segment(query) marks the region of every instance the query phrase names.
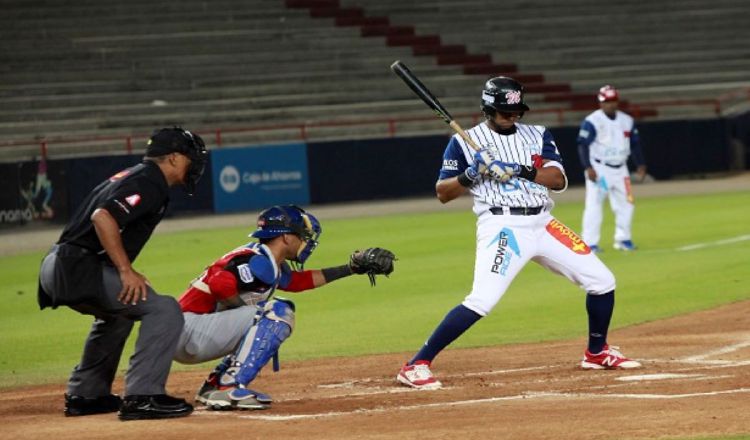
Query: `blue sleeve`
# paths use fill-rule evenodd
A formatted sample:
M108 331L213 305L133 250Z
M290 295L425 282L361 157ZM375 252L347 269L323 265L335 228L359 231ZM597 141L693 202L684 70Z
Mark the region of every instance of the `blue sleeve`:
M584 120L580 127L577 139L577 145L578 153L581 165L585 169L590 167L589 147L596 137L596 130L593 124L587 120Z
M443 163L439 175L439 180L441 180L456 176L465 171L469 166L465 158L463 150L456 137L452 136L445 150L443 157Z
M283 290L288 286L291 281L291 270L285 261L280 267L280 273L281 273L279 282L278 287Z
M260 280L264 283L270 285L274 284L275 280L273 265L267 256L263 255L256 255L250 259L249 264L250 270L254 277Z
M639 132L637 128L634 124L631 130L630 137L630 141L631 157L633 161L636 166L640 166L645 164L645 160L642 149L640 141Z
M562 158L560 155L557 147L553 137L550 131L545 129L543 133L542 158L558 162L562 164Z

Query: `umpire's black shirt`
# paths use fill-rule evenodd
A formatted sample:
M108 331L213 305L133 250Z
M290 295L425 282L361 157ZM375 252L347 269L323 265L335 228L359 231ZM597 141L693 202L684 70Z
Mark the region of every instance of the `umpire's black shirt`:
M99 208L106 209L118 223L124 248L131 262L134 261L163 217L169 200L168 184L164 175L156 163L149 161L144 162L116 174L93 189L71 219L63 231L57 244L71 244L101 255L107 262L109 259L100 242L91 219L93 212Z

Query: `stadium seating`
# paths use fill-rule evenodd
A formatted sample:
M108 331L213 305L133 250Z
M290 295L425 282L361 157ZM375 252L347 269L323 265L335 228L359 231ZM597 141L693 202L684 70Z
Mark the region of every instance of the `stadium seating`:
M613 83L639 114L654 117L703 117L715 114L712 104L655 108L649 101L714 99L722 93L750 85L750 53L745 0L665 0L649 3L627 0L604 6L594 0L559 2L551 0L493 2L488 0L413 2L390 0L221 0L148 1L80 0L72 3L48 0L0 0L0 136L0 161L36 154L40 140L48 140L51 155L90 154L106 151L126 151L125 137L132 136L133 148L140 151L144 137L155 127L177 123L202 133L212 148L217 146L216 128L221 130L221 145L285 142L307 139L355 138L387 135L394 128L399 135L448 132L391 72L388 67L397 58L407 63L466 127L478 119L478 94L486 77L504 73L523 79L529 89L530 120L548 125L575 124L594 106L593 95L600 84Z

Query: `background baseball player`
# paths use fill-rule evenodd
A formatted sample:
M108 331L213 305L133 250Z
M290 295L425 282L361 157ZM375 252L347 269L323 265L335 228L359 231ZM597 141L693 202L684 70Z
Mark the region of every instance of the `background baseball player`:
M408 386L421 389L434 389L442 386L430 370L431 363L438 353L494 308L515 277L528 261L532 260L553 272L564 276L586 291L586 304L589 321L589 340L581 366L586 369L635 368L641 366L638 362L628 359L607 343L607 333L614 306L615 278L608 268L597 258L577 235L550 214L553 204L547 189L564 190L568 185L561 159L551 134L542 126L527 125L517 122L529 108L524 102L524 91L521 84L509 77L497 77L486 81L480 106L487 120L466 131L468 135L485 149L475 153L457 134L452 137L445 151L436 190L438 199L445 204L469 190L474 198L474 212L478 216L476 254L473 287L461 304L450 311L416 355L400 369L396 380Z
M257 229L250 236L260 240L234 249L214 262L195 280L179 300L186 320L174 359L181 363L192 364L226 356L210 375L198 392L196 400L213 409L265 409L272 401L271 397L247 387L271 358L275 358L280 345L290 336L295 324L294 305L290 300L272 297L276 289L294 292L312 289L346 276L367 273L373 286L377 274L389 275L393 270L394 253L380 248L371 248L353 253L348 264L319 270L301 270L304 264L317 246L322 230L317 218L295 205L273 206L259 214Z
M631 236L631 228L634 206L627 160L630 156L636 166L637 179L642 182L646 175L646 168L639 140L639 134L632 117L618 110L619 94L614 87L607 85L601 88L597 96L600 105L600 109L588 115L581 124L577 142L580 161L585 171L586 188L585 205L583 216L582 237L594 252L599 252L600 231L602 220L602 206L607 194L615 219L614 249L630 251L635 249Z

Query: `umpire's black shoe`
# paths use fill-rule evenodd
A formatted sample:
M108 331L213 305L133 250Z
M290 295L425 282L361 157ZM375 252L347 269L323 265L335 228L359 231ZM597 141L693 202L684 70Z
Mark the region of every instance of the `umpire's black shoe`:
M65 394L65 407L64 412L65 416L81 416L106 413L118 411L123 400L117 395L109 395L92 398L83 397L83 396Z
M187 403L184 399L172 397L165 394L159 395L139 395L125 396L118 415L120 420L124 421L131 420L156 419L182 417L190 415L193 411L193 406Z

